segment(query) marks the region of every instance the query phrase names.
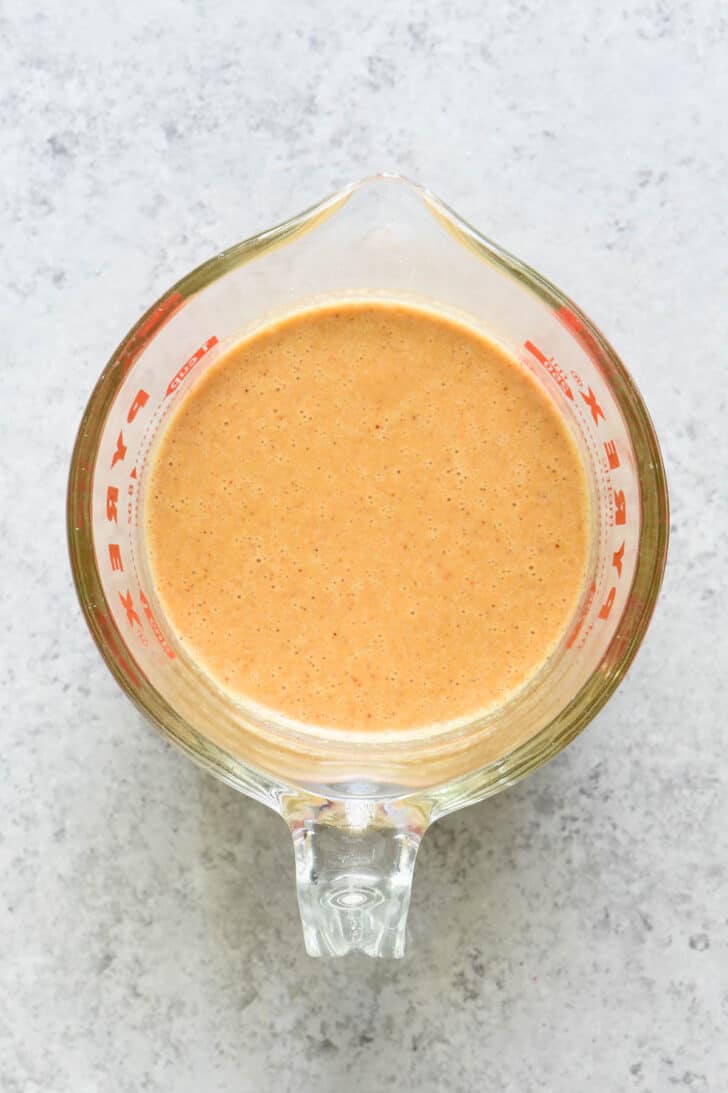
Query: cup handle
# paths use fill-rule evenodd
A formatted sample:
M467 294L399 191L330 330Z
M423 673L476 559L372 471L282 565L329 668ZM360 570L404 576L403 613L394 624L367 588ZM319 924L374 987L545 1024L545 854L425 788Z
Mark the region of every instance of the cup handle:
M416 853L429 821L428 805L410 801L375 801L364 799L333 800L300 796L285 802L283 812L293 836L298 899L306 950L310 956L340 956L354 952L385 958L402 958L405 949L406 925Z

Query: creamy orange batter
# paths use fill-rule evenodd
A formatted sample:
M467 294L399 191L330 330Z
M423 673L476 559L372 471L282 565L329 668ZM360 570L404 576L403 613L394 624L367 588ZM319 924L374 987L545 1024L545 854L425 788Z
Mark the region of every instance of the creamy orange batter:
M455 320L415 307L371 300L324 305L264 327L227 351L182 399L158 443L149 473L145 504L148 552L158 597L180 644L221 687L301 721L342 729L418 728L468 715L499 703L537 671L564 633L582 591L589 548L589 505L584 467L570 433L547 395L517 362L483 336Z

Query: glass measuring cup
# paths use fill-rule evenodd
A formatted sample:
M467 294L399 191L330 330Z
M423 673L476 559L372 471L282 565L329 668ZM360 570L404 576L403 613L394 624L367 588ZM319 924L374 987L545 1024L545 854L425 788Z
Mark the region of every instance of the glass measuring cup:
M378 956L402 956L413 866L426 826L447 813L499 791L544 763L568 743L605 703L627 670L646 630L660 586L667 550L668 500L658 443L639 392L613 351L583 313L542 277L480 235L431 193L397 176L381 175L348 187L291 220L233 247L183 278L144 315L113 355L95 388L81 422L71 465L68 498L68 530L73 573L85 617L105 661L126 693L157 727L205 768L283 815L292 831L300 911L308 953L338 955L357 950ZM544 387L572 429L589 472L593 517L593 546L583 598L564 640L533 681L507 703L477 718L411 731L345 733L300 724L235 702L192 664L177 643L154 593L143 542L144 485L153 443L171 409L225 347L250 328L301 307L329 299L365 295L425 304L464 319L507 347ZM180 565L192 565L180 543Z

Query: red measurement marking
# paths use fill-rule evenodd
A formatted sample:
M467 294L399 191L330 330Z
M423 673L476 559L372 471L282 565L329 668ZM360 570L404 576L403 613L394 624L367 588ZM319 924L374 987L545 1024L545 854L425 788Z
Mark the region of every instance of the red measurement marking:
M179 370L170 382L165 394L165 398L174 393L186 377L200 360L219 342L216 336L212 336L191 356Z
M137 471L135 466L130 473L130 477L134 479L136 479L137 475Z
M529 340L524 343L526 349L531 352L542 365L546 364L547 359L544 353Z
M614 490L615 512L615 525L626 525L626 501L624 491L620 490Z
M625 543L623 542L618 550L613 553L612 564L617 571L618 578L621 578L624 554L625 550Z
M166 640L154 617L148 600L141 588L139 593L143 611L158 642L169 659L175 659L176 655L174 651L169 645Z
M108 551L112 570L117 571L123 571L123 563L119 544L109 544Z
M602 605L598 614L598 618L602 620L608 619L616 597L617 587L612 585L606 599ZM612 560L612 564L617 571L618 579L621 578L625 545L624 541L618 550L613 553Z
M182 305L184 301L180 293L174 292L164 299L152 310L131 335L120 355L120 360L122 368L127 371L138 357L153 334L158 332L171 318Z
M554 312L556 318L565 326L595 364L600 365L604 358L604 353L596 336L591 331L582 319L577 316L570 308L564 306Z
M135 622L141 626L141 620L134 608L131 593L127 590L126 597L119 593L119 598L125 610L129 624L133 627Z
M598 424L599 418L605 419L604 413L601 407L598 403L597 398L591 387L588 387L588 395L584 394L584 392L580 392L581 396L589 408L595 424Z
M140 688L140 680L129 662L126 658L115 637L115 629L112 625L104 609L99 606L92 610L95 622L103 637L104 642L113 656L115 662L135 687Z
M567 641L567 648L571 648L575 641L587 616L593 602L596 590L596 583L592 580L588 593L570 636Z
M127 421L130 425L134 420L140 410L145 406L149 399L149 395L145 390L140 389L135 396L127 415Z
M620 466L620 462L616 447L616 443L612 441L604 443L604 447L610 470L616 469Z
M524 344L525 348L533 355L557 383L566 396L573 401L573 394L563 371L556 363L553 358L547 358L546 355L531 342L528 339Z
M113 468L117 462L123 461L127 452L127 448L123 440L123 432L120 431L117 441L116 449L112 458L111 467Z
M609 617L616 595L616 587L613 586L610 590L606 600L599 611L598 616L600 619L605 620Z
M119 494L118 488L114 486L110 485L107 487L106 508L107 520L110 522L118 523L118 510L117 505Z

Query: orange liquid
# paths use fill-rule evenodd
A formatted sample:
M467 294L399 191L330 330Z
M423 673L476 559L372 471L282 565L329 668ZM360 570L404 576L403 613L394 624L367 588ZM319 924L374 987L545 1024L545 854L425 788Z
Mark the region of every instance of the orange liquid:
M577 607L585 576L590 540L589 504L584 466L567 427L536 381L507 353L467 326L436 313L386 302L362 301L323 306L267 326L228 350L193 387L173 414L153 456L145 502L147 544L157 595L181 646L223 689L301 721L342 729L416 729L479 712L500 703L536 673L562 637Z

